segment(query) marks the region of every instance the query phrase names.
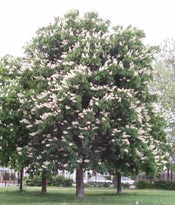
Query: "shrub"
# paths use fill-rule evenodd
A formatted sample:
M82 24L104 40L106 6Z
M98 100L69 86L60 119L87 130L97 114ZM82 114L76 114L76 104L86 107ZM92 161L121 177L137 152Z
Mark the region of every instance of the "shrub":
M85 187L107 187L111 186L111 184L107 182L89 182L85 184Z
M159 181L155 181L154 185L155 187L155 188L159 189L170 190L175 190L175 182L174 181L170 181L160 180Z
M65 178L63 184L64 187L72 187L73 181L73 180L69 178Z
M52 186L63 187L71 187L73 182L73 180L68 178L63 177L65 176L54 175L48 178L48 185ZM41 176L37 176L35 175L32 177L27 177L25 181L25 184L29 186L41 186Z
M65 178L64 176L57 175L55 176L51 176L48 181L48 185L55 186L56 186L63 187L61 186L66 187L71 187L73 183L73 180L69 178Z
M130 188L130 184L128 183L124 184L122 184L122 187L125 188Z
M150 183L146 181L139 181L138 183L137 181L136 187L139 189L148 189L153 188L153 184Z
M160 180L159 181L155 181L154 184L150 184L149 182L145 181L139 181L136 185L137 188L140 189L145 189L154 188L158 189L171 190L175 190L175 183L174 181L170 181Z
M56 176L58 175L55 175L51 176L48 180L48 185L55 186L59 186L59 187L63 186L63 184L65 177L63 176L58 176L60 175Z
M41 186L41 176L34 175L33 177L27 177L25 180L25 184L28 186Z
M110 183L103 183L103 187L109 187L110 185Z

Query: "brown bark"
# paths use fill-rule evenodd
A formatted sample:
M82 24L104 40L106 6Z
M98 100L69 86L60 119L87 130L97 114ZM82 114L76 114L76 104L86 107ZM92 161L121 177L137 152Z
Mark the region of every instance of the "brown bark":
M121 173L117 173L117 194L121 194L122 193L122 189L121 178Z
M83 175L83 169L81 165L80 166L76 171L76 196L80 197L84 197L84 190Z
M23 180L24 168L21 168L20 172L19 181L19 189L22 193L23 189Z
M41 191L42 194L46 194L47 192L47 183L46 170L43 170L42 173L42 178L41 176L42 180L42 184Z

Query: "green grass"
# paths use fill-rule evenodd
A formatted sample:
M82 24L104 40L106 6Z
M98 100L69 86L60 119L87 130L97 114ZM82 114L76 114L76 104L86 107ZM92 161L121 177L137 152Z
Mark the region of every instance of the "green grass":
M48 188L48 195L40 195L40 188L26 188L21 194L16 187L6 188L0 188L0 205L91 205L89 204L97 205L128 205L175 205L175 191L171 191L149 190L124 190L124 193L118 196L114 188L90 188L85 190L86 196L80 199L75 196L75 188L51 188L53 187Z

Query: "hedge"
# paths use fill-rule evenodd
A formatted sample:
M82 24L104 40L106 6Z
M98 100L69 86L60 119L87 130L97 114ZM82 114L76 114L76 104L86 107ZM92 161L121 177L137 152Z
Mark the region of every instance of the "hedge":
M154 183L150 183L146 181L141 181L137 182L136 187L139 189L148 189L153 188L158 189L171 190L175 190L175 183L174 181L170 181L160 180L158 181L154 181Z
M138 183L137 181L136 188L141 189L147 189L154 188L154 185L146 181L139 181Z
M57 176L52 176L48 178L48 185L52 186L63 187L71 187L73 183L73 180L69 178L65 178L64 176L56 175ZM28 186L41 186L41 176L37 176L35 175L32 177L27 177L25 180L25 184Z
M154 184L155 188L159 189L170 190L175 190L175 182L173 181L167 181L162 180L158 181L155 181Z

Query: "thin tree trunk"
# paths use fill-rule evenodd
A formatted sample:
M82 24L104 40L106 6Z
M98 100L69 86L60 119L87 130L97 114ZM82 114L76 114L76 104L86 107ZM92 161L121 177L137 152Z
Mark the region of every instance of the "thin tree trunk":
M6 175L6 169L4 174L5 184L5 188L6 186L6 177L7 173Z
M172 168L170 174L171 172L171 181L173 181L173 173Z
M23 180L24 168L21 168L20 172L19 181L19 189L21 193L23 190Z
M80 197L84 197L84 190L83 175L83 169L81 164L80 166L76 171L76 196Z
M167 172L167 179L169 182L170 178L170 169L168 167Z
M47 183L46 170L43 170L42 173L42 183L41 192L42 194L46 194L47 192Z
M117 194L121 194L122 193L122 189L121 178L121 173L117 173Z

